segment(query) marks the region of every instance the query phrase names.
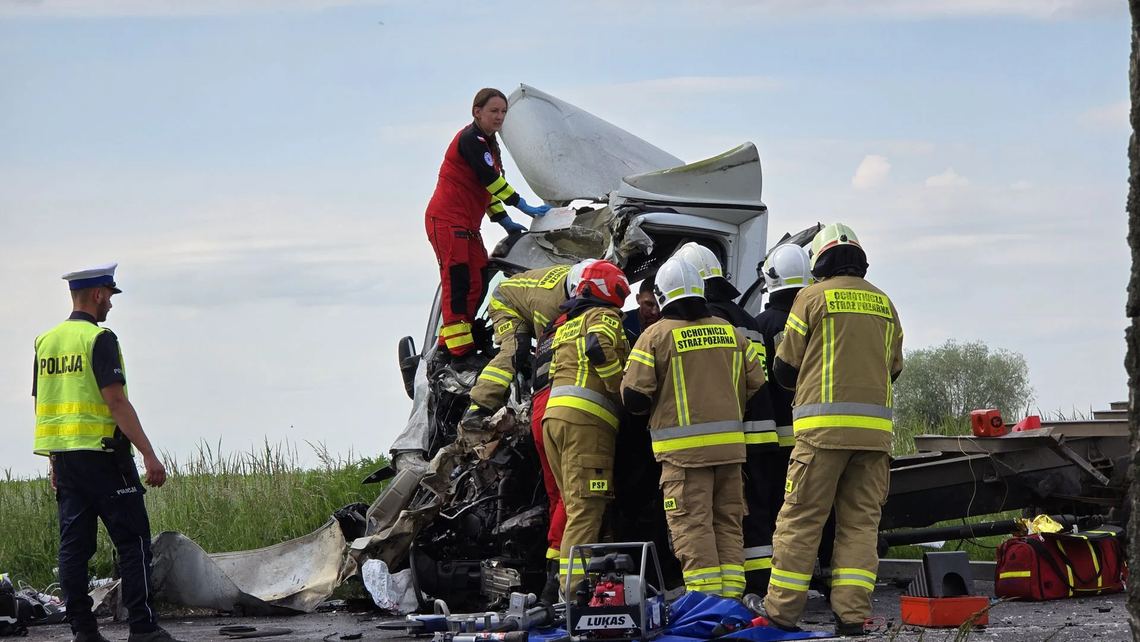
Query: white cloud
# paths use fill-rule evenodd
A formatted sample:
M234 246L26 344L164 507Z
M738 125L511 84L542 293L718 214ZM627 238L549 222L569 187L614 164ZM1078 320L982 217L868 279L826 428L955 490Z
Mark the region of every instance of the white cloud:
M851 180L851 185L857 189L863 190L872 189L882 185L889 177L891 166L886 157L879 155L866 155L857 168Z
M0 16L28 16L61 17L88 16L96 17L133 16L232 15L268 12L313 12L342 6L386 4L383 0L0 0Z
M1091 109L1081 114L1078 118L1079 122L1089 127L1100 130L1119 132L1130 131L1130 110L1131 106L1129 100L1123 100L1102 107Z
M928 177L925 182L926 187L965 187L970 185L970 179L958 175L952 167L948 167L942 174Z
M1034 187L1033 183L1024 180L1020 180L1010 185L1010 188L1016 190L1026 190L1030 189Z

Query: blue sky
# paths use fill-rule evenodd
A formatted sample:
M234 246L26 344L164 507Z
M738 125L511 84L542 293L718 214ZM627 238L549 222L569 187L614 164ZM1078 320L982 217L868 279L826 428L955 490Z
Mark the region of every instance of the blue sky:
M568 100L691 162L750 140L760 148L772 236L839 218L859 231L871 255L870 279L896 299L911 348L975 339L1025 354L1042 409L1102 407L1126 396L1122 338L1128 263L1125 220L1129 22L1124 3L1107 0L723 0L719 2L416 3L339 0L0 0L0 269L11 289L1 304L8 330L0 339L0 430L10 447L0 452L0 468L34 475L44 462L30 455L32 418L28 366L33 338L68 313L63 272L115 259L124 289L108 322L122 337L133 398L157 446L184 457L200 439L239 451L263 440L324 441L334 453L382 454L402 427L408 408L395 365L395 340L406 333L420 338L437 277L422 220L444 147L466 120L471 97L483 85L509 91L523 81Z

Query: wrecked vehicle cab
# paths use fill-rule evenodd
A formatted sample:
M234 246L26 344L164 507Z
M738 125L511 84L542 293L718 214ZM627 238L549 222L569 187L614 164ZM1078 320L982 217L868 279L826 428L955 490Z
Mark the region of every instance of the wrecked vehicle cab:
M529 233L504 239L491 253L489 285L472 332L483 364L494 354L487 314L489 295L502 280L522 271L594 258L610 260L622 268L632 283L654 276L659 265L684 243L696 240L719 256L728 278L739 290L758 293L756 269L766 255L767 209L761 199L762 178L759 154L749 142L718 156L690 164L562 100L523 84L509 96L510 115L500 135L528 184L552 209L545 217L533 220ZM501 438L489 445L482 461L471 455L453 472L447 497L441 502L419 484L431 456L456 438L456 430L479 372L454 370L436 347L442 317L438 290L420 348L411 336L400 340L399 357L405 388L414 403L406 429L391 446L392 468L372 476L374 482L391 476L390 483L364 515L352 546L352 558L360 565L367 559L383 559L393 570L407 563L419 591L446 599L455 608L491 608L507 599L512 590L538 591L544 579L548 512L542 474L529 426L530 383L515 377L506 406L491 419Z

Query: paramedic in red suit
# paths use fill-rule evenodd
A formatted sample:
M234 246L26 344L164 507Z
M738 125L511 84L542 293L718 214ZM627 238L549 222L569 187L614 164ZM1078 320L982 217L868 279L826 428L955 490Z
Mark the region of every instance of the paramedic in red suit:
M443 324L438 342L454 357L462 357L473 349L471 323L487 287L486 268L488 257L479 231L484 214L513 235L525 232L526 228L510 219L504 208L508 204L531 216L543 216L549 209L549 205L529 206L504 179L500 149L496 137L507 113L507 99L498 89L484 88L476 94L472 109L473 122L458 133L448 147L439 173L437 185L426 211L426 230L436 256L441 275Z

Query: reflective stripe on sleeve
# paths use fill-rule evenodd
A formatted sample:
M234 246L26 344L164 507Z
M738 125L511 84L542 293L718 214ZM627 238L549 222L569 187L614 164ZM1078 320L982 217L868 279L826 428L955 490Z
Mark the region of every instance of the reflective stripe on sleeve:
M489 366L486 366L480 374L479 379L499 384L505 387L509 387L514 375L507 371Z
M655 360L652 354L639 350L635 349L630 352L629 359L631 361L637 361L637 362L652 368L655 366Z
M808 330L809 329L806 323L805 323L794 314L789 314L786 325L785 327L794 330L804 336L807 336Z

